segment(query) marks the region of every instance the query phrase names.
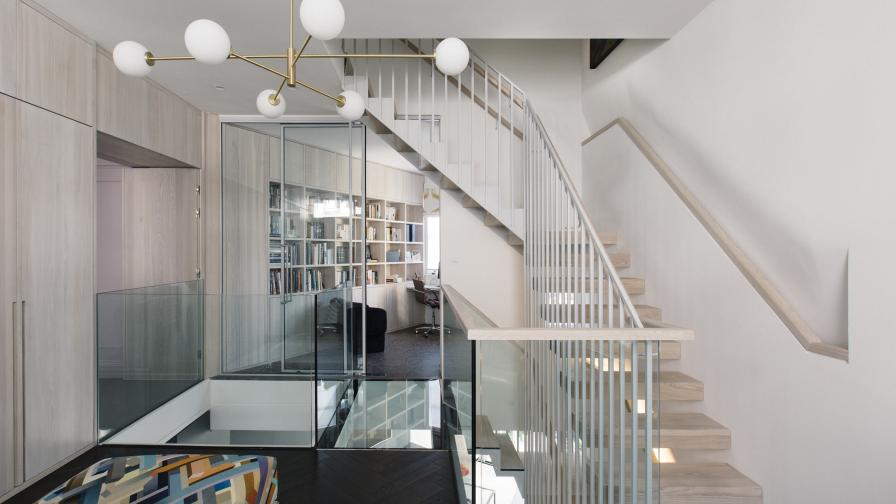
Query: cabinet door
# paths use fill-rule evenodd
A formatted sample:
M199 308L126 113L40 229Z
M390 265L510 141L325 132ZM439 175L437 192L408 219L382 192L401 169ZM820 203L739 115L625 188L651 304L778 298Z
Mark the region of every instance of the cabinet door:
M15 452L16 448L14 428L15 410L14 369L15 357L15 339L18 333L13 323L14 313L18 313L16 290L16 212L15 169L13 150L15 139L15 100L6 96L0 95L0 198L0 270L0 496L12 489L14 482Z
M286 146L286 182L295 185L303 185L305 182L305 146L295 142L287 141Z
M382 165L375 163L367 162L367 185L368 197L375 198L385 198L385 172L386 168Z
M95 137L93 129L39 108L18 102L17 171L19 190L19 258L21 298L27 303L24 310L24 410L25 478L29 479L94 442L95 392L94 283L94 245Z
M24 3L20 3L18 8L17 49L18 98L87 124L94 124L95 110L95 48L93 44L73 33Z
M0 93L4 93L15 97L16 87L17 27L17 18L16 11L18 0L0 0ZM2 489L0 489L0 494L3 494Z
M363 191L363 167L360 159L356 158L352 159L350 176L351 180L351 194L360 196Z
M270 157L269 164L270 170L269 177L270 179L279 181L281 178L281 147L279 138L270 137L269 141Z
M422 204L423 196L423 176L414 173L406 172L405 177L404 192L403 201L413 204Z
M387 167L385 170L385 198L391 201L402 201L404 195L403 176L404 172L394 168Z
M333 173L334 177L334 189L339 192L347 194L349 190L349 158L346 156L336 154L332 154L334 167Z

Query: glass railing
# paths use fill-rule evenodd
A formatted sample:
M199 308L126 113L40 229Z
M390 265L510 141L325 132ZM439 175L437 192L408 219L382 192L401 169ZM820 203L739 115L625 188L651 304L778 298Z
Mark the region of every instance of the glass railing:
M98 439L102 441L201 381L203 377L203 286L201 280L97 294L97 399Z
M455 309L447 298L443 296L442 302L443 316L443 366L442 399L445 416L443 427L446 447L450 453L455 474L459 503L475 502L473 489L477 486L476 467L474 463L475 441L474 423L476 415L476 405L474 391L476 380L475 355L475 343L469 340L465 329L458 319Z

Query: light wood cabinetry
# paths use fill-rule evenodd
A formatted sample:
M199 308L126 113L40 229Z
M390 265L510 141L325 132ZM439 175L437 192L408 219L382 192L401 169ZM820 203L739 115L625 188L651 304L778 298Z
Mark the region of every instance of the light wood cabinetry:
M196 212L199 207L198 195L196 191L199 181L199 171L194 169L162 168L139 169L125 168L123 179L123 198L124 206L123 227L124 289L175 283L194 280L199 266L198 234L199 230Z
M385 199L385 180L386 166L375 163L369 162L367 164L367 192L368 198L374 198Z
M97 127L99 131L180 161L195 167L200 167L202 162L202 112L147 78L134 78L121 74L115 67L110 55L101 50L96 52Z
M296 185L301 185L305 184L305 145L289 141L286 144L286 167L285 171L286 183ZM279 149L279 141L277 147Z
M16 96L20 99L86 124L93 125L95 117L95 44L72 32L27 4L18 3L17 46L17 75Z
M16 415L15 400L15 353L16 338L19 334L18 327L13 327L19 308L16 290L16 224L17 220L15 162L14 158L15 126L15 100L6 96L0 95L0 198L0 271L0 496L13 489L15 474L15 419Z
M17 33L17 0L0 0L0 93L15 96L16 84Z
M268 244L268 195L270 152L270 137L235 126L225 125L223 129L223 251L223 304L224 316L223 339L225 360L223 369L230 371L262 362L266 356Z
M30 479L94 442L95 384L94 299L94 202L95 142L93 128L19 101L17 108L16 158L18 193L18 232L19 296L26 304L23 308L24 338L23 360L24 390L24 478Z

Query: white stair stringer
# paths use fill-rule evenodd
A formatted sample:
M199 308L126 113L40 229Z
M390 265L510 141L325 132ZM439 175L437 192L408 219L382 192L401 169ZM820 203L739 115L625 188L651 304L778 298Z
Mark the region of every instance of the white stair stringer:
M472 199L491 216L497 219L514 237L514 244L521 242L525 235L525 210L521 208L503 208L493 202L501 200L498 196L499 188L493 185L475 184L478 165L469 161L457 162L449 162L447 142L441 141L436 134L438 127L431 133L424 113L424 118L396 119L394 98L368 97L367 102L367 112L362 120L369 129L377 134L413 165L423 171L437 171L465 194ZM366 89L366 80L362 77L356 79L347 75L346 89L355 89L356 83L359 90Z

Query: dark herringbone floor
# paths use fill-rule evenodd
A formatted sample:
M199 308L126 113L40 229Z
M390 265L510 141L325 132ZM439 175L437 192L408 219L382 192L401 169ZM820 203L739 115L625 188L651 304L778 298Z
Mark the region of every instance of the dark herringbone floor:
M278 460L280 489L278 501L282 504L323 503L330 504L445 504L458 502L449 454L445 451L383 450L240 449L169 447L104 447L96 447L43 479L12 499L11 503L32 503L87 466L103 458L143 453L249 453L273 456Z

